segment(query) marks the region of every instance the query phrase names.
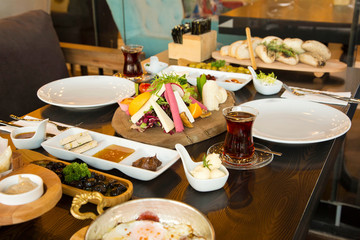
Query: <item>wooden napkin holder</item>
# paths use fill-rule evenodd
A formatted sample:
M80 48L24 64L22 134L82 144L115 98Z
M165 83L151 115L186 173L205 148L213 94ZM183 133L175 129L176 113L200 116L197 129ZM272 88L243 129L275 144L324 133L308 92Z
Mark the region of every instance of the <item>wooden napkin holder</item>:
M210 58L211 58L212 52L216 50L217 36L217 32L214 30L210 30L212 31L199 35L192 35L189 33L183 35L183 43L181 44L176 43L172 42L168 44L169 59L175 59L184 58L196 62L201 62Z

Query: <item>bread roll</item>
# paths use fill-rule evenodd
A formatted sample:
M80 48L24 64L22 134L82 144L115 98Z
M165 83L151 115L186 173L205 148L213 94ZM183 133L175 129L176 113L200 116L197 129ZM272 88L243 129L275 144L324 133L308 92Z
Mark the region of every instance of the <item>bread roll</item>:
M297 52L299 54L304 53L305 51L302 47L303 42L304 41L298 38L287 38L283 40L283 44L284 43L286 47L290 48Z
M330 59L331 57L331 53L328 47L322 43L318 41L314 40L307 40L302 44L302 48L306 51L313 53L319 54L325 61Z
M246 40L243 44L239 45L236 50L235 52L235 56L236 58L241 60L242 59L250 59L250 55L248 45ZM252 45L255 58L257 55L254 50L255 50L256 47L261 43L262 39L257 37L253 37L255 38L252 38Z
M281 52L277 52L276 55L276 60L283 63L290 65L294 65L298 64L299 60L299 56L297 54L291 57Z
M238 46L244 43L244 40L239 40L241 41L237 41L231 44L229 50L229 56L234 57L236 57L236 53L235 53Z
M325 66L326 62L326 61L323 57L316 53L306 52L299 55L299 57L300 62L302 62L302 63L316 67L321 67Z
M268 63L273 63L275 60L275 52L271 51L268 51L266 46L264 45L258 45L255 49L255 51L257 55L263 62Z
M265 37L262 41L262 43L266 45L267 44L268 44L273 41L274 42L279 45L280 45L284 42L283 41L281 38L274 36L269 36Z
M11 161L11 159L12 151L10 146L9 146L1 153L0 154L0 173L4 172L10 169Z
M231 46L227 45L220 48L220 55L223 56L228 56L229 55L230 47Z

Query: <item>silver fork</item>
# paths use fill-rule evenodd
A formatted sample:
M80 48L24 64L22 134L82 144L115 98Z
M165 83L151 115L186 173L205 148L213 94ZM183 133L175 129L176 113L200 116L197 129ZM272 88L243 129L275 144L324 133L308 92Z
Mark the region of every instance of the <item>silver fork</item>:
M315 90L310 90L299 88L294 87L290 87L285 84L283 84L284 88L289 91L298 96L303 96L305 95L304 93L306 93L322 95L327 96L333 98L351 103L360 103L360 99L345 97L340 96L328 93ZM303 93L301 92L305 92Z

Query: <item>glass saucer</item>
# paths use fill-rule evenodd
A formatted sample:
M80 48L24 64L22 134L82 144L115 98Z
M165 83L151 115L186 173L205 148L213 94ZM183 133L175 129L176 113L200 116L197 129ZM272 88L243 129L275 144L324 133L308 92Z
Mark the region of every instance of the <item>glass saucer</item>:
M229 169L242 170L250 170L260 168L265 166L269 164L273 159L273 154L267 153L257 150L258 149L263 149L268 151L272 151L270 149L265 146L258 143L254 143L256 149L254 154L251 158L251 159L246 162L242 163L236 163L228 161L229 157L224 155L223 152L223 142L221 142L213 145L208 149L207 154L215 153L220 154L220 157L224 166Z

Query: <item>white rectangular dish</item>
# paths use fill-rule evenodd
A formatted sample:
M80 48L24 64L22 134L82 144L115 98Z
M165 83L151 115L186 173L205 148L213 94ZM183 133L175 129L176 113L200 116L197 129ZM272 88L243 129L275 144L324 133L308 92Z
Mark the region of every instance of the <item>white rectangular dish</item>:
M159 75L166 74L175 73L179 75L184 75L185 73L187 79L190 84L196 86L197 81L197 77L199 77L203 74L210 74L216 78L216 83L220 86L227 90L232 91L238 91L252 80L252 76L249 74L237 73L217 71L215 70L210 70L180 66L172 65L165 69L160 72ZM238 83L230 82L226 82L226 80L230 80L235 79L240 82Z
M103 134L79 128L71 128L52 138L42 143L42 147L50 154L60 159L71 161L77 159L81 160L93 167L104 170L117 169L129 176L136 179L146 181L154 179L166 170L179 159L179 154L174 150L133 141L118 137ZM83 132L88 131L92 138L98 142L98 145L94 148L80 154L67 150L60 144L60 140L68 136ZM136 151L118 163L94 157L93 155L106 147L113 144L134 149ZM132 163L142 157L149 157L155 155L162 162L161 166L156 171L152 171L132 166Z

